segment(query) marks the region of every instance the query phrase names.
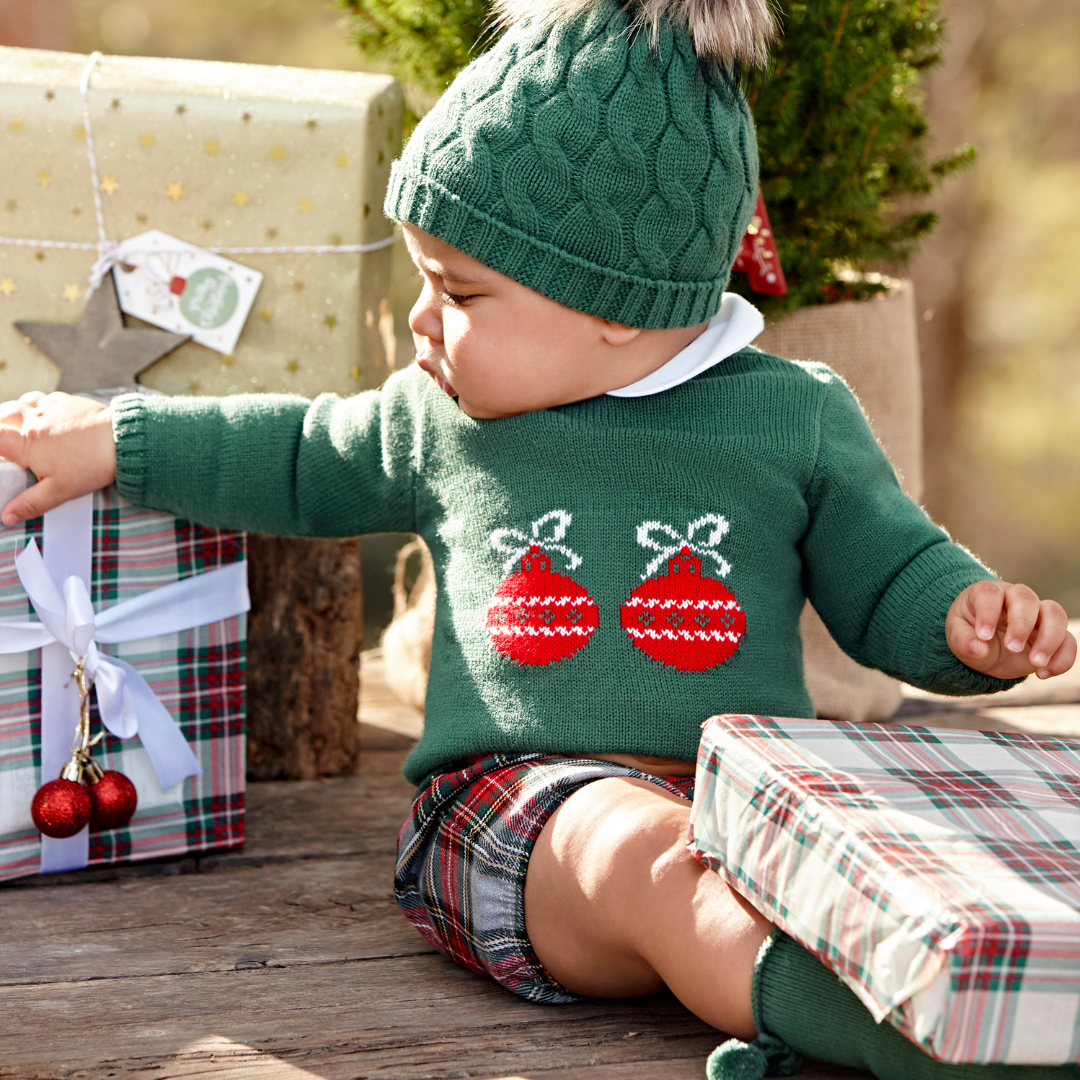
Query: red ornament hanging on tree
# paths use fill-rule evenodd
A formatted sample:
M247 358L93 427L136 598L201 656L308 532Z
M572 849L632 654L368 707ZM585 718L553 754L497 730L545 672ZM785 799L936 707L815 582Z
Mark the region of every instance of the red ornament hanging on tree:
M584 588L570 577L551 570L551 551L565 556L568 570L574 570L581 562L580 557L560 543L571 521L571 514L557 509L532 522L530 538L517 530L499 529L491 534L493 549L510 554L503 571L509 575L498 586L487 613L487 628L496 649L520 665L546 665L567 659L586 645L598 626L598 611L595 602ZM550 522L551 534L545 537L540 534ZM520 559L520 570L513 571Z
M732 269L749 274L749 285L754 292L771 295L786 295L787 287L773 233L763 198L759 190L756 209L742 241Z
M703 573L703 558L712 560L720 577L725 577L732 567L713 549L730 528L723 516L707 514L690 524L685 539L672 527L659 522L644 522L638 529L638 544L659 552L646 569L642 582L620 607L620 621L634 645L652 659L682 671L704 671L726 662L736 651L746 631L746 616L737 599L721 581ZM694 543L696 533L708 525L714 526L704 542ZM666 560L668 572L655 577L651 576ZM656 531L664 536L660 541L653 537Z

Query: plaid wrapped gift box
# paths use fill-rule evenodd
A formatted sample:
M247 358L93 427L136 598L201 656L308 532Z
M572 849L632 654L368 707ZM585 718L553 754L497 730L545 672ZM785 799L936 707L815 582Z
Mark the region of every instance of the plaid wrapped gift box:
M109 734L93 753L102 767L120 770L135 783L139 807L128 827L90 832L88 866L238 846L243 842L245 665L245 615L241 615L193 628L101 648L135 667L180 727L202 768L202 776L192 776L164 791L140 739L120 740ZM93 540L90 591L95 612L151 590L246 559L243 534L202 527L158 512L134 509L111 487L93 495ZM0 656L0 880L38 872L42 841L30 818L30 804L41 778L41 649ZM35 618L13 558L32 539L43 545L43 519L0 531L0 620L25 622ZM95 694L91 707L94 731L100 730Z
M1080 1058L1080 745L1060 738L748 716L721 716L706 722L700 747L690 846L695 855L843 978L878 1020L887 1019L936 1058L947 1062L1070 1063Z

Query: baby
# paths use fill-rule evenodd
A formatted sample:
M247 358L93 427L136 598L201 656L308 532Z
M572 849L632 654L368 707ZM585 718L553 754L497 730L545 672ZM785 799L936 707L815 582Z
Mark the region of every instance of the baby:
M495 47L468 67L419 126L392 172L385 212L400 223L424 288L410 316L418 364L357 397L117 398L110 407L60 394L29 394L0 408L0 454L33 470L39 482L2 509L7 526L115 480L128 500L216 525L291 535L347 536L369 531L417 531L431 547L440 586L424 734L405 766L419 793L401 836L395 889L404 913L441 952L536 1003L641 995L667 987L708 1023L747 1041L738 1076L792 1071L799 1051L895 1077L968 1077L969 1070L936 1063L887 1024L877 1026L848 988L685 851L699 724L718 711L813 716L803 680L798 618L807 596L852 657L934 691L969 695L1001 690L1034 671L1043 679L1068 670L1077 650L1061 607L990 573L905 498L852 393L826 367L782 360L750 347L762 324L752 306L723 291L758 192L755 134L736 65L758 60L771 29L766 0L715 0L672 7L560 0L555 11L517 19ZM1046 1067L977 1066L971 1077L1062 1075ZM734 1076L731 1053L712 1062L712 1076Z

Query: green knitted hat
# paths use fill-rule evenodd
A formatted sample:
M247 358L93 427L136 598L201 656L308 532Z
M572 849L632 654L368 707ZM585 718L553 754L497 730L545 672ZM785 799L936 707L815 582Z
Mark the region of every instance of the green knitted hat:
M682 18L609 0L581 3L566 0L548 17L532 16L512 25L496 45L465 68L418 126L392 170L385 205L387 217L412 224L562 305L620 323L647 329L693 326L715 315L758 194L758 165L753 120L737 80L737 60L758 59L766 33L753 26L740 46L728 35L719 47L707 43L730 0L704 0L705 30L684 12Z

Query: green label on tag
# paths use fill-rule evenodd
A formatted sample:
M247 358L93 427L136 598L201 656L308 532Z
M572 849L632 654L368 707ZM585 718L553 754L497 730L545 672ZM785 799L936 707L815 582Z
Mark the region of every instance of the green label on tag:
M193 324L203 329L211 329L219 327L226 323L236 310L240 294L235 283L227 273L213 268L203 268L190 275L180 297L179 304L182 314Z

